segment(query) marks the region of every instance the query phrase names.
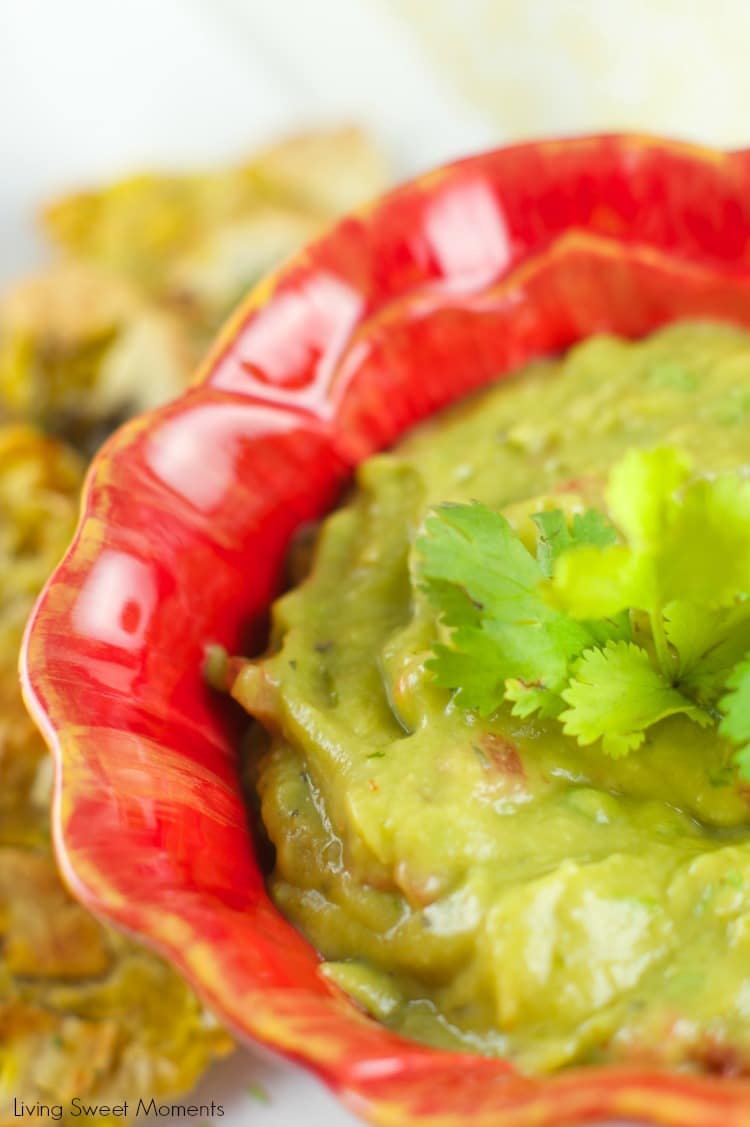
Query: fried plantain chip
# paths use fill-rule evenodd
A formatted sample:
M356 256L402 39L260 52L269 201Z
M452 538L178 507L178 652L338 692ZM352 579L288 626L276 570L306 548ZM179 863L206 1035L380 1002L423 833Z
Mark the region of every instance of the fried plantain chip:
M295 250L335 216L360 205L382 190L388 177L381 152L359 129L346 128L299 136L268 148L241 165L215 172L135 176L100 189L75 194L50 205L41 216L45 231L63 251L117 272L178 313L195 328L200 345L209 338L245 290L264 273Z
M364 202L383 188L387 174L381 153L359 129L347 128L300 136L270 147L241 165L218 171L177 174L144 173L101 188L67 196L43 211L43 228L67 257L14 287L0 301L0 411L10 418L30 420L90 453L123 418L168 400L182 391L219 325L254 282L316 234L333 217Z
M49 756L22 703L16 675L17 655L24 623L33 600L69 540L75 524L83 463L69 448L27 425L0 425L0 903L0 1125L13 1120L13 1100L65 1103L74 1095L104 1101L180 1093L190 1087L212 1058L230 1051L231 1042L173 970L161 960L100 923L68 894L58 875L49 840L49 803L52 774Z
M181 314L190 327L196 347L209 343L217 328L254 282L315 235L319 226L319 220L310 214L277 204L261 203L248 216L216 227L196 242L192 249L177 260L165 281L163 299L168 306Z
M129 281L95 265L69 261L58 263L12 287L0 302L0 403L8 417L31 420L47 430L73 439L78 445L94 447L104 431L130 414L156 405L182 392L196 361L196 352L178 317L149 303Z

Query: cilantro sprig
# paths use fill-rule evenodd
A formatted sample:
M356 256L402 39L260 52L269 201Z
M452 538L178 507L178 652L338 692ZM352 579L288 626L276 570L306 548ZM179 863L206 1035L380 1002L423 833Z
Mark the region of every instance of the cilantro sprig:
M632 450L612 469L605 492L606 513L592 509L568 519L560 509L535 514L536 551L530 551L503 515L479 503L441 505L430 514L418 543L418 581L436 611L444 632L428 665L439 685L453 690L456 705L488 716L507 700L515 715L556 717L566 733L585 746L599 741L604 752L617 758L642 746L647 728L678 712L702 726L717 724L721 734L738 747L734 759L742 778L750 781L750 483L737 474L695 479L688 457L671 447L649 451Z

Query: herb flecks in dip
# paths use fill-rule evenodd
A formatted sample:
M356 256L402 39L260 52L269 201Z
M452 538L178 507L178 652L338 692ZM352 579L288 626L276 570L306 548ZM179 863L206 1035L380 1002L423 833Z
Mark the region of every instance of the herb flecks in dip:
M750 410L750 337L728 326L683 323L636 344L605 337L590 339L559 361L538 364L416 430L394 450L360 466L354 498L324 523L309 577L275 604L271 655L242 667L232 691L266 730L252 764L264 824L277 853L270 885L277 904L327 958L323 971L371 1013L404 1033L431 1043L506 1055L527 1071L545 1071L576 1062L628 1059L743 1071L750 1060L750 801L731 762L734 749L711 727L677 714L650 725L638 750L617 759L604 754L600 740L582 747L554 717L514 716L508 701L487 715L460 707L460 696L439 685L430 666L446 630L420 581L419 539L427 511L446 502L478 502L502 513L525 541L534 533L532 514L559 509L569 515L603 507L609 470L631 450L670 446L685 453L700 475L744 472Z

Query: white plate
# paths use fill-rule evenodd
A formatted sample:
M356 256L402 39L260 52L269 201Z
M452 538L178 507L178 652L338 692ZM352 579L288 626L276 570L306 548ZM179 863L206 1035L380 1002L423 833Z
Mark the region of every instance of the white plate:
M263 1050L238 1049L231 1057L214 1066L202 1080L193 1093L179 1103L201 1107L199 1114L187 1121L198 1127L246 1127L251 1124L255 1127L362 1127L362 1121L349 1113L328 1091L325 1087L305 1070ZM138 1118L143 1127L162 1127L175 1117L162 1115Z

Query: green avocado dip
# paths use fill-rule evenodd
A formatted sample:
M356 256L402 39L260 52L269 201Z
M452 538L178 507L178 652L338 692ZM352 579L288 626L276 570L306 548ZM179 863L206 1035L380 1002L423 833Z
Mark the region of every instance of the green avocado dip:
M636 751L616 756L603 753L600 739L583 744L565 732L558 716L514 715L507 700L488 713L460 706L460 696L440 684L431 667L437 642L451 638L419 580L419 541L428 510L448 502L478 502L503 515L525 543L533 537L532 514L560 509L569 516L593 507L603 510L609 470L630 451L674 446L690 458L698 475L745 474L750 416L750 336L728 325L682 322L635 344L604 335L580 344L559 360L538 363L413 430L396 448L361 464L351 498L322 524L308 576L275 603L269 654L241 666L231 692L260 723L252 731L250 769L265 831L276 850L270 886L276 904L326 958L321 971L374 1017L406 1035L431 1044L505 1056L530 1073L604 1060L660 1063L699 1070L750 1071L750 792L731 763L732 748L712 720L708 704L649 724Z

